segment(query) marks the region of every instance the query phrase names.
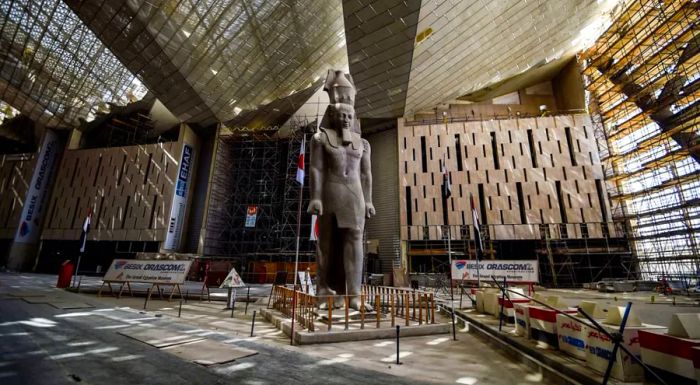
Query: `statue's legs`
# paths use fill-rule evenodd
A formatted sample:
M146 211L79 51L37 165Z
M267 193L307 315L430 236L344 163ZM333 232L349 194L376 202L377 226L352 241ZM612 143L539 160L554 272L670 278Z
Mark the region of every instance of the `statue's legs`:
M343 229L344 233L343 256L347 294L350 295L350 307L356 310L360 310L361 304L361 300L360 296L361 292L363 261L363 250L362 241L363 231L355 229ZM365 304L365 311L373 311L370 305Z
M319 309L328 309L328 296L335 296L336 292L330 288L329 283L331 265L330 258L332 258L333 234L334 233L332 215L323 215L318 218L319 224L319 232L316 249L317 263L317 275L318 279L317 286L317 295L319 298Z

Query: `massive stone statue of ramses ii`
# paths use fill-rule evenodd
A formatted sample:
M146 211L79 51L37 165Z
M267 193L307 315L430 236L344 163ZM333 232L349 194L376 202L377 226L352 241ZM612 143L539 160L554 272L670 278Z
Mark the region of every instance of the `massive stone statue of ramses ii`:
M351 76L340 71L329 70L324 88L330 98L330 104L326 110L318 132L313 135L311 142L310 167L310 179L311 199L307 212L319 215L318 221L319 231L317 247L318 277L318 296L333 296L337 294L350 294L350 307L359 310L361 305L360 298L363 262L363 246L362 241L365 219L375 214L371 193L372 183L369 143L360 136L360 127L354 111L355 90ZM319 305L323 309L328 306L326 298L322 298ZM339 307L342 303L342 297L334 298L334 304ZM365 305L367 310L371 310L370 305Z

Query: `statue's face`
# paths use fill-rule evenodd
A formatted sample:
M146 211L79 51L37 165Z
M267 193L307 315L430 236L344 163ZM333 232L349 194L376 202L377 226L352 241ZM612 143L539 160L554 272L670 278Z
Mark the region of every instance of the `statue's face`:
M330 112L332 121L335 127L342 130L351 129L353 123L354 117L354 109L352 106L345 104L335 104L331 105Z

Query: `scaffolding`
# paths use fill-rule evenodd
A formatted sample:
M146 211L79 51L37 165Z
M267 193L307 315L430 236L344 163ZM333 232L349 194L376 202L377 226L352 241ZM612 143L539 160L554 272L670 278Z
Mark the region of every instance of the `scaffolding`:
M512 259L519 260L537 260L539 265L540 283L552 287L581 287L582 283L594 282L609 278L625 279L639 279L639 272L630 250L624 223L614 222L598 223L561 223L510 225L479 225L484 249L481 259L488 260ZM446 273L449 269L447 253L447 225L414 225L402 227L403 240L406 244L406 254L409 273ZM452 260L475 259L477 252L473 237L473 225L450 225ZM493 239L490 234L508 233L507 229L515 227L531 228L533 236L529 238ZM601 234L597 237L591 237L591 234Z
M219 142L215 170L212 176L212 193L209 218L207 226L207 248L204 254L229 257L242 258L247 262L248 257L274 252L278 249L276 229L282 204L280 190L282 178L280 171L286 159L286 142L262 134L245 136L223 135L218 138ZM256 207L256 218L253 225L246 226L246 218L249 207Z
M296 251L297 223L299 216L299 200L300 186L296 179L299 151L304 134L309 141L314 125L295 127L288 138L278 138L276 129L265 131L230 130L219 136L212 182L206 228L204 256L230 258L250 274L252 270L251 262L293 262ZM309 239L311 217L306 212L309 194L308 177L303 189L300 233L300 262L313 262L314 245ZM258 208L254 227L246 227L246 216L249 205ZM311 148L307 143L305 160Z
M299 153L303 138L306 138L305 154L304 159L308 164L310 149L309 143L315 123L293 131L288 140L287 156L281 219L279 225L280 252L295 253L296 249L297 223L300 223L300 241L299 245L300 259L309 262L313 254L314 246L309 239L311 222L311 216L305 212L310 198L309 191L308 172L304 185L300 186L296 179ZM302 192L301 212L299 212L299 196Z
M636 0L627 2L614 17L612 24L593 45L579 56L594 122L594 127L607 179L613 189L609 193L613 206L613 220L623 220L643 279L655 279L663 276L700 275L700 260L698 251L700 216L700 142L697 137L700 126L700 35L697 28L699 4L693 1Z

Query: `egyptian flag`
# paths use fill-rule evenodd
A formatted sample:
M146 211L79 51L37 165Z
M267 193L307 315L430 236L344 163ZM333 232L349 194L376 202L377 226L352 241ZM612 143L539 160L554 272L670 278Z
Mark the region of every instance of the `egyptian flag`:
M91 208L86 216L82 229L82 231L80 239L80 252L84 254L87 238L87 236L90 230L92 212Z
M302 142L299 155L298 158L297 167L298 165L296 176L296 181L300 183L303 187L304 183L305 169L304 163L305 145L305 136L303 136Z
M449 174L446 168L446 160L445 156L443 157L442 166L443 181L442 188L442 194L444 199L450 198L451 194L451 186Z
M310 242L311 241L317 241L319 236L318 221L317 222L318 216L316 215L312 215L311 224Z
M475 239L476 244L477 248L477 259L478 261L483 254L483 246L479 229L480 227L478 214L476 210L476 207L474 202L473 195L470 194L470 202L472 213L474 229Z

